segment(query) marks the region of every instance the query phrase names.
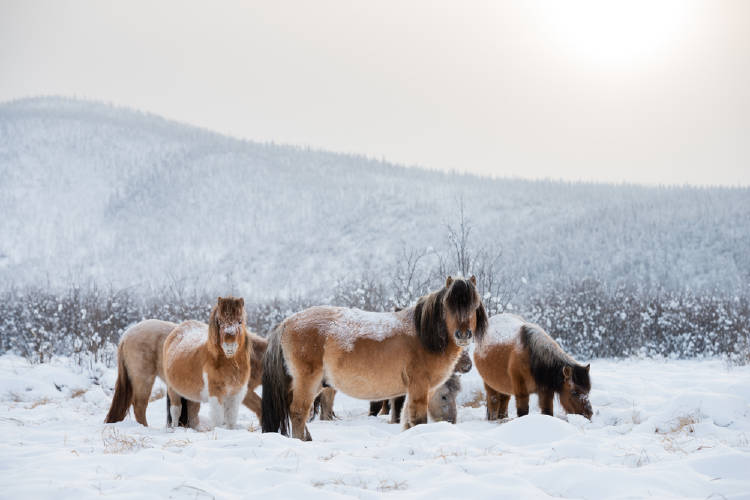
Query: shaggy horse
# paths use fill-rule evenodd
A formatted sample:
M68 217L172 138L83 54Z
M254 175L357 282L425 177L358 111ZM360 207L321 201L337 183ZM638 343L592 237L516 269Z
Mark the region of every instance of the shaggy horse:
M338 307L313 307L290 316L271 333L264 362L262 404L262 428L264 432L280 432L288 436L290 419L293 438L311 440L306 424L314 400L325 384L356 398L381 401L407 393L403 422L404 429L426 422L430 391L447 381L463 348L471 342L473 335L480 340L487 326L487 317L473 276L469 279L447 277L445 288L418 299L417 305L402 311L376 313Z
M170 404L169 415L174 426L182 411L181 398L196 402L210 402L214 425L225 425L229 428L235 428L240 404L245 397L250 376L250 344L246 337L244 300L240 298L219 298L216 306L212 309L207 330L201 322L187 321L177 326L165 340L163 361L168 389L167 393Z
M463 351L454 368L453 374L443 385L436 389L431 398L428 407L429 416L435 421L447 421L455 424L457 415L456 398L461 387L459 374L469 373L473 365L468 351ZM391 400L375 401L370 402L369 416L373 416L390 413L390 423L399 423L402 409L406 396L400 396ZM322 412L320 420L324 420Z
M164 341L177 324L171 322L151 319L140 322L127 329L119 341L118 350L118 372L111 406L104 423L112 423L122 421L127 414L129 407L133 405L136 421L147 427L146 410L156 376L166 382L162 361ZM251 344L251 374L248 384L248 391L242 403L261 418L261 398L253 391L261 384L262 366L262 359L267 346L266 340L248 331L247 338ZM198 423L197 416L201 404L182 399L182 411L178 421L179 425L196 427ZM172 421L169 410L170 404L168 396L167 406L168 424ZM201 323L201 327L207 330L208 325Z
M487 394L487 418L491 420L506 418L510 395L515 395L518 416L527 415L529 394L538 393L541 413L552 416L554 393L558 394L562 407L569 413L581 414L590 419L592 415L592 410L588 397L591 385L589 375L590 365L583 366L562 350L558 344L540 327L512 314L501 314L490 317L488 334L478 343L474 353L474 362L483 380Z

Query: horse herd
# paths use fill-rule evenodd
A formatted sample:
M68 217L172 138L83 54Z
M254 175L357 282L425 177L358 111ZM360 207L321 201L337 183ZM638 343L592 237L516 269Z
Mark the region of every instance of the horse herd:
M515 399L518 417L528 413L529 394L537 393L542 413L552 415L555 393L565 411L591 418L589 365L583 366L570 356L540 327L512 314L499 314L488 319L473 276L469 279L448 277L444 287L420 298L414 306L391 312L371 312L339 307L312 307L291 315L274 328L266 339L247 331L243 298L218 298L207 323L188 321L178 324L153 319L140 322L127 330L118 344L118 373L112 403L105 422L123 421L132 404L137 422L146 426L146 408L156 376L167 385L167 425L197 428L200 404L209 402L214 425L236 428L240 403L257 413L263 432L278 432L304 440L312 440L306 424L317 412L323 420L333 418L333 400L337 391L370 401L370 415L391 411L391 423L401 422L404 430L432 419L456 423L456 395L460 387L458 373L466 373L473 367L466 348L475 341L474 363L485 384L488 420L505 419L511 394ZM253 391L262 383L262 399Z

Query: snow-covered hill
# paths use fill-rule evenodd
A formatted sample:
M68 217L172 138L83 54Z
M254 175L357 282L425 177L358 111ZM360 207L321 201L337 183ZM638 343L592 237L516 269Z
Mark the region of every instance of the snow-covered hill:
M337 396L335 409L341 419L331 422L314 422L309 425L314 441L305 443L275 434L261 434L255 415L241 408L239 430L216 429L205 433L182 429L166 433L164 397L148 405L149 428L140 427L130 416L122 423L103 425L116 372L102 367L83 373L68 360L59 358L48 364L30 365L21 358L6 354L0 358L0 498L101 498L382 498L559 498L747 498L750 491L750 367L728 367L721 361L600 360L592 362L592 403L595 413L591 422L575 415L542 416L532 399L530 415L501 423L484 421L484 407L461 406L457 424L431 423L402 432L383 417L367 417L368 402ZM464 376L461 403L472 403L481 384L475 370Z
M455 223L458 200L463 199L471 225L474 245L502 250L501 266L506 276L527 279L526 291L542 290L551 284L593 276L607 283L625 282L651 286L731 289L750 280L750 188L657 188L484 178L403 167L357 156L237 140L154 116L93 102L55 98L35 98L0 104L0 279L3 283L64 285L89 278L118 287L181 286L235 291L251 298L329 290L336 280L364 272L387 273L405 248L447 250L446 225Z

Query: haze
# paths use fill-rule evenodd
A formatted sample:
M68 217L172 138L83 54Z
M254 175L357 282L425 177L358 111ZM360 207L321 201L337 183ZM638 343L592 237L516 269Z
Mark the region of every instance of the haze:
M294 144L365 155L406 164L496 176L661 184L750 185L750 1L563 2L542 0L518 2L194 2L0 1L0 101L50 94L113 102L246 139Z

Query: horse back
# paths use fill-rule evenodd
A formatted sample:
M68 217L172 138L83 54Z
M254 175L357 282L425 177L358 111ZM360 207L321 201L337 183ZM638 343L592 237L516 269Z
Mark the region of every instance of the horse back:
M163 346L168 335L177 325L176 323L152 319L148 319L135 324L124 333L119 343L119 348L124 358L130 377L139 377L150 378L158 375L163 381L165 378L163 364Z

